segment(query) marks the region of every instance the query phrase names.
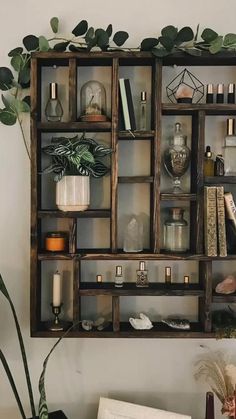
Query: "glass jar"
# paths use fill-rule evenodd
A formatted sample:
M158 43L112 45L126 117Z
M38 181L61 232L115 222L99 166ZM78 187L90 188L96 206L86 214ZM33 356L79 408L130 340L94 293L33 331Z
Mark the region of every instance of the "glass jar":
M47 251L56 252L65 251L67 247L67 233L65 232L49 232L46 234L45 243L45 248Z
M107 120L106 111L106 92L104 86L100 82L96 81L89 81L83 85L81 89L80 95L81 105L81 113L80 120L87 122L101 122Z
M177 252L186 252L188 249L188 226L187 221L183 219L184 209L174 207L169 209L170 213L169 218L165 221L164 226L164 248L166 251Z

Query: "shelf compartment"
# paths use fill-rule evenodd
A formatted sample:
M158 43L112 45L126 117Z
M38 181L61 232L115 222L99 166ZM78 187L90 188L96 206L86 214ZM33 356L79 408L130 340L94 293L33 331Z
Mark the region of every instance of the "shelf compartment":
M213 176L211 177L205 177L204 179L204 183L207 184L217 185L222 184L236 184L236 176Z
M111 213L110 209L92 209L90 210L82 211L78 212L74 211L66 212L58 210L39 210L38 213L38 217L41 218L47 218L45 217L54 218L110 218L111 214Z
M118 183L153 183L153 176L119 176L118 179Z
M118 132L118 136L119 140L134 140L153 139L155 132L154 130L149 130L151 131L133 131L132 133L129 131L120 131ZM132 134L133 132L133 136Z
M42 132L84 132L82 131L91 132L110 132L111 130L111 122L91 122L89 123L85 122L38 122L37 125L37 129Z
M120 296L186 296L194 296L199 297L204 295L204 290L200 289L199 284L189 284L189 285L174 283L170 284L169 286L164 283L150 283L149 287L143 288L136 287L136 283L124 283L123 287L119 288L115 287L114 283L109 282L105 282L100 284L92 282L82 282L78 291L79 296L103 295Z
M163 103L162 106L162 114L165 115L191 115L195 113L200 111L204 111L206 115L235 115L236 113L236 105L232 104L206 104L202 103L198 104L185 104Z
M161 193L161 200L164 201L196 201L196 194L190 193L181 193L177 194L171 193Z
M39 253L38 254L38 260L42 260L40 261L47 260L72 260L74 256L74 255L69 253L55 252L49 252L43 251Z
M236 293L230 294L219 294L215 292L213 292L212 298L212 302L215 303L226 303L224 304L231 303L236 303Z

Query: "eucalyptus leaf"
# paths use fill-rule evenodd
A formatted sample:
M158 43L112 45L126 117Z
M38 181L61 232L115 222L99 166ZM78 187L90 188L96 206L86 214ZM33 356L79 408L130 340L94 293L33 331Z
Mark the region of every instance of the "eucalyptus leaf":
M25 88L29 87L30 77L30 68L26 67L23 67L20 71L18 77L18 81L23 88Z
M16 112L16 113L20 114L18 113L25 112L30 112L30 108L28 104L24 101L17 99L14 98L11 103L11 108L14 108Z
M0 67L0 89L4 91L7 90L8 90L12 87L12 83L14 78L12 73L10 69L6 67Z
M53 32L56 33L58 32L59 22L59 21L58 17L52 17L50 21L50 25Z
M58 52L64 52L67 48L70 42L71 41L66 41L68 42L61 42L54 45L53 49Z
M76 36L77 38L77 36L81 36L85 34L87 32L88 28L88 22L86 20L82 20L72 31L72 34Z
M2 101L3 103L6 108L9 108L10 106L10 100L9 102L3 94L1 95Z
M193 48L187 48L183 49L184 52L189 55L194 56L201 56L202 54L202 53L199 49Z
M223 43L224 46L228 46L236 44L236 34L232 33L227 33L229 34L226 34L224 38Z
M216 54L217 53L221 50L223 43L223 36L218 36L211 44L209 50L212 54Z
M48 51L50 48L48 40L43 36L40 36L39 39L39 50L42 51Z
M19 47L12 49L8 54L9 57L13 57L15 55L22 54L23 50L23 49L22 47Z
M39 38L34 35L29 35L23 38L23 43L27 51L34 51L34 50L38 49L39 45Z
M209 28L205 28L207 29L204 29L201 35L201 37L206 43L210 43L215 40L218 36L218 34L213 30Z
M173 49L174 45L174 41L170 38L165 36L161 36L160 38L159 36L159 41L164 48L169 52Z
M95 32L93 27L90 27L87 32L85 36L85 39L86 43L89 43L92 38L94 38Z
M189 27L183 27L178 33L175 40L175 43L178 45L184 42L188 42L192 40L193 40L194 36L193 30Z
M169 55L169 52L164 48L155 48L152 50L152 54L157 57L161 58Z
M165 37L172 39L173 42L176 38L178 31L179 30L175 27L171 25L164 27L161 32L161 34L164 38Z
M81 47L83 46L79 47L73 44L70 44L69 46L69 50L73 52L75 52L86 51L86 47L84 46L85 47Z
M109 39L111 37L113 30L112 24L109 24L107 27L106 31L108 35Z
M22 100L24 102L27 104L28 104L29 108L31 105L31 99L29 95L25 96Z
M119 31L114 34L113 41L116 45L120 47L121 46L125 43L129 36L129 34L125 31Z
M97 44L102 50L106 48L109 42L109 37L106 31L100 28L95 31L96 41L97 39Z
M157 38L146 38L142 40L140 49L142 50L140 51L151 51L154 47L158 45L159 41Z
M24 68L24 61L22 55L21 55L17 54L19 55L14 55L11 60L11 64L15 71L19 72L20 71L23 66Z

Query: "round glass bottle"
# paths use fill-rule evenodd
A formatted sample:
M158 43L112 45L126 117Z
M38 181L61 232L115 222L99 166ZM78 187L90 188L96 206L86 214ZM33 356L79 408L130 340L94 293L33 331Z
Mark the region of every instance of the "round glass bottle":
M169 192L176 193L181 193L183 192L180 186L180 178L184 175L187 170L189 166L190 160L190 150L186 144L187 136L183 135L181 125L180 123L175 123L175 132L173 137L171 138L170 145L164 152L163 161L164 159L164 164L165 168L168 173L173 179L173 189Z
M184 209L174 207L169 209L170 212L169 217L164 224L164 250L172 252L186 252L188 249L188 226L187 222L183 217L184 213Z

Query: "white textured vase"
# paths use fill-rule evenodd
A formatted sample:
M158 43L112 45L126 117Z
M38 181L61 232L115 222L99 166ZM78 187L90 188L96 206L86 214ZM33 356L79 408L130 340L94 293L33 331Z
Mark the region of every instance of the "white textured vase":
M63 211L83 211L87 209L89 205L90 201L90 176L82 176L76 175L78 176L64 176L56 185L56 204L59 209Z

